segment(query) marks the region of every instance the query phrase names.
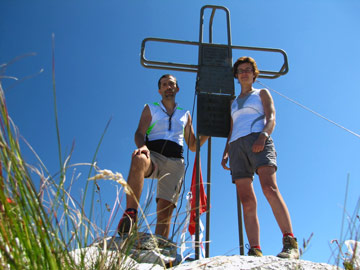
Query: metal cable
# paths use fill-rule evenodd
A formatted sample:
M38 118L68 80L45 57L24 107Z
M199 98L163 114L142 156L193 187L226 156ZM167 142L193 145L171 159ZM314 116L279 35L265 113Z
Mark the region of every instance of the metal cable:
M359 138L360 138L360 135L353 131L339 124L334 121L329 119L317 112L294 100L275 90L269 87L258 80L256 80L256 82L275 93L286 99L291 102L308 111L325 120L346 131Z

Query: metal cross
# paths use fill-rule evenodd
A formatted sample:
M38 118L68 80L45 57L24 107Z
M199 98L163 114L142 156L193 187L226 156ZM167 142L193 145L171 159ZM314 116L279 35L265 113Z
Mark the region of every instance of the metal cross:
M199 42L158 38L146 38L142 41L141 52L141 63L145 68L172 70L197 73L196 85L197 103L197 149L196 153L198 158L200 155L199 134L204 135L215 137L227 137L230 127L230 103L234 96L234 79L232 69L232 50L237 49L242 50L272 52L281 54L283 57L283 63L278 71L260 70L259 78L274 79L286 74L288 71L288 62L286 53L280 49L256 47L237 46L231 45L230 11L226 8L221 6L206 5L201 8L200 15L200 21ZM198 64L187 64L149 60L145 58L145 46L150 42L182 44L187 45L198 46L199 50L198 57ZM213 20L216 10L223 10L226 14L228 44L213 44L212 39L212 32ZM199 241L199 201L200 185L199 158L196 161L197 174L196 195L196 206L197 213L196 218L195 247L195 258L199 259L200 248ZM203 43L203 36L204 11L210 8L211 14L209 21L209 43ZM238 208L239 236L240 254L244 256L244 249L242 227L241 203L237 195ZM208 139L208 150L207 191L208 205L210 205L210 177L211 137ZM210 212L208 208L206 220L206 257L209 257L209 234Z

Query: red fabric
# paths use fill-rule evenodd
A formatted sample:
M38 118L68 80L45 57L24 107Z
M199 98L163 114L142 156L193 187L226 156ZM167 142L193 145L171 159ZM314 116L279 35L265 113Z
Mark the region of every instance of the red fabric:
M192 195L191 204L190 221L188 229L191 235L195 234L195 230L196 224L195 220L196 216L196 158L198 157L195 157L195 161L194 162L192 180L191 187L191 191ZM207 211L207 197L204 188L201 167L200 163L199 162L200 178L200 199L199 203L200 215L205 212Z

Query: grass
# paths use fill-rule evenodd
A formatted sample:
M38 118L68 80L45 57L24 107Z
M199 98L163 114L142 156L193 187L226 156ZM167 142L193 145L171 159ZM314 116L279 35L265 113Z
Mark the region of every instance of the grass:
M4 90L1 84L1 80L6 64L0 66L0 210L0 269L110 269L132 269L134 264L129 258L129 254L137 236L136 232L132 234L128 238L115 253L105 246L95 245L89 248L94 242L110 237L114 237L117 233L110 230L111 224L119 219L116 215L125 194L133 194L121 174L99 169L95 162L97 153L110 122L108 122L97 146L91 163L75 164L70 163L73 148L64 160L62 150L57 113L56 94L54 44L53 46L53 78L54 110L59 158L59 169L57 173L51 174L33 149L20 134L16 126L12 121L7 109ZM97 195L101 206L100 188L97 182L101 178L115 181L119 184L117 192L117 200L112 207L106 206L111 214L104 230L93 222L94 205ZM87 179L83 195L79 202L71 194L73 183L79 180L78 176L74 174L74 168L85 165L88 169ZM142 208L140 207L139 227L143 230L151 231L151 226L145 217L150 217L149 212L153 195L150 190ZM39 164L37 167L28 164L23 157L20 148L21 139L31 149ZM95 260L89 257L89 251L97 254Z
M339 267L341 262L345 270L360 270L360 249L359 245L360 241L360 218L359 214L360 210L360 197L359 197L352 215L347 210L347 201L349 190L350 176L348 173L344 202L344 206L341 227L340 235L339 239L335 239L330 242L331 256L329 260L334 259L334 265ZM344 226L347 220L347 228L345 231Z
M59 150L59 171L52 175L38 156L33 152L38 159L39 167L32 166L25 161L20 150L20 135L16 126L12 121L7 109L4 91L0 82L0 269L88 269L85 247L97 239L110 236L110 223L116 218L122 196L128 192L126 182L122 179L121 185L118 189L118 201L113 205L111 220L108 221L108 225L104 231L92 221L93 217L95 196L99 189L96 180L92 182L87 181L82 201L77 201L70 195L72 185L77 179L72 169L77 166L85 166L89 168L88 178L92 175L96 167L95 163L70 165L71 153L66 159L62 160L60 135L57 118L55 72L53 64L53 82L55 115ZM113 259L109 261L109 253L98 248L99 255L92 263L92 269L127 269L131 268L126 262L128 246L123 246L120 251L126 256L119 256L119 253L111 255ZM97 147L94 156L94 160L109 123L108 123ZM72 255L71 250L77 250L79 254L77 262ZM4 73L5 65L1 65L0 75ZM89 199L90 197L90 207L84 207ZM35 183L41 183L37 187Z
M60 234L58 229L52 225L57 221L55 214L52 219L49 213L54 214L59 205L53 203L50 209L45 206L42 192L37 192L30 175L29 168L23 158L20 150L18 133L16 128L8 114L3 90L0 84L0 132L0 146L1 150L0 169L0 220L1 218L0 229L1 253L0 264L3 269L60 269L62 265L71 265L71 259L66 253L65 236ZM54 183L54 179L41 177L50 183ZM56 192L60 198L59 188Z

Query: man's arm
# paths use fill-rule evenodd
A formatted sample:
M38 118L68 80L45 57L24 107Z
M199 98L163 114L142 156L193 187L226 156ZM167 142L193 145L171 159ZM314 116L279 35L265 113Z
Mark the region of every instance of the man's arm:
M143 152L149 159L150 155L150 151L145 144L145 138L147 130L151 123L152 118L151 115L150 109L148 105L147 104L144 108L140 118L139 124L137 129L135 133L135 144L137 145L138 149L137 149L133 152L133 156L142 154Z
M195 152L196 150L196 139L192 123L191 115L189 113L187 125L185 126L185 130L184 134L185 138L185 142L186 142L190 150L190 151ZM202 146L206 141L209 137L210 136L199 136L200 138L200 146Z
M266 123L266 124L261 132L265 132L269 135L272 133L275 127L275 109L273 100L271 95L267 89L262 89L260 93L260 97L263 105L265 115ZM259 137L258 138L254 143L252 147L252 151L255 152L259 152L263 151L267 137L263 134L265 133L260 133Z

